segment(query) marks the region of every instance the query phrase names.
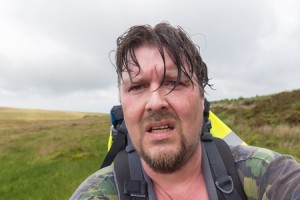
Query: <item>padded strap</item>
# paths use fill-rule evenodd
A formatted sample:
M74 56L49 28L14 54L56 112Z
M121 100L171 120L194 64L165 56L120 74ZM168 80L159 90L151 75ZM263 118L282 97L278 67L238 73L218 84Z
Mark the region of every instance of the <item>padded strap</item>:
M114 170L115 180L118 192L119 198L119 199L124 200L147 200L147 184L142 174L141 179L132 179L129 168L133 166L133 164L135 164L140 165L137 163L131 163L130 165L129 158L129 157L133 156L134 157L138 157L136 153L134 152L128 154L125 150L123 150L117 154L116 158L114 162Z
M219 199L224 199L229 200L231 199L238 200L242 199L239 194L236 190L232 177L228 174L225 166L218 150L214 142L213 143L213 138L211 134L208 132L204 132L202 135L202 140L207 153L214 179L218 194Z
M148 192L147 183L144 176L139 156L135 151L129 139L128 144L125 150L121 151L116 157L114 162L114 170L118 193L120 200L126 199L125 200L129 199L134 200L148 200Z
M130 178L129 168L128 159L128 155L126 151L124 150L123 150L117 154L115 159L114 162L114 173L115 181L117 188L119 199L124 200L129 200L132 198L129 196L124 194L124 184L125 180L129 180Z
M219 138L213 138L213 140L219 152L223 152L219 154L221 155L224 164L228 173L231 177L233 181L235 189L238 193L241 198L246 200L247 198L242 184L237 171L236 168L235 163L233 158L232 153L227 143L223 140Z

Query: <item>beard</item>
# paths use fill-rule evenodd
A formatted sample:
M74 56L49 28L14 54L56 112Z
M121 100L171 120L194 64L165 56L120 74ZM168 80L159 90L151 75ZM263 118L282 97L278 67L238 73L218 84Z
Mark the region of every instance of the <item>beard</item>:
M139 148L139 153L141 157L148 165L152 170L158 173L165 173L167 174L175 172L182 168L194 154L198 147L200 140L196 141L193 141L189 144L183 133L183 130L179 118L173 114L169 112L165 111L159 111L148 116L142 119L142 126L148 122L155 120L158 121L162 119L166 119L167 118L175 120L179 136L179 147L174 150L167 150L154 152L150 152L142 143L143 137L140 138L139 145L138 150ZM143 130L142 128L139 130Z

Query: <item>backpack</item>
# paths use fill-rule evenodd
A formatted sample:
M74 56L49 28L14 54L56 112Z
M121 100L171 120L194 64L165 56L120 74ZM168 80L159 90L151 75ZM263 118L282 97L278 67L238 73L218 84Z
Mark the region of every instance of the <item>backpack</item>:
M109 145L109 150L100 168L103 168L110 165L114 162L114 170L117 189L120 199L132 199L136 200L149 199L149 196L154 196L154 192L152 188L149 188L144 176L142 167L140 163L139 157L132 146L123 117L122 107L120 105L112 107L111 111L111 120L112 124ZM213 137L210 131L212 127L210 120L209 121L210 106L209 102L205 99L205 108L203 114L203 124L201 138L200 138L207 154L209 164L217 192L218 199L224 199L228 200L232 199L236 200L243 199L247 199L240 181L230 149L227 143L223 140L217 137Z

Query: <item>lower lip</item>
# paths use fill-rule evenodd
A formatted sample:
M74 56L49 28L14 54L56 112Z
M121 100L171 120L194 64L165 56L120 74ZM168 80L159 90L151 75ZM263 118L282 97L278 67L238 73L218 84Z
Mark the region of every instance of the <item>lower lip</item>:
M157 140L155 141L164 140L169 138L173 135L172 131L173 133L173 130L168 130L170 131L160 132L151 133L153 132L147 132L147 138L148 136L150 140Z

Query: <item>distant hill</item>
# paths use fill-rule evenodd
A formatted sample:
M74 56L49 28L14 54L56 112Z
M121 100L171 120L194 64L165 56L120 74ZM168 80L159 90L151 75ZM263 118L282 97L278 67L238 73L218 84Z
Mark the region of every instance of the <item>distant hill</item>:
M61 111L46 110L36 109L25 109L19 108L5 107L1 107L0 105L0 120L56 120L71 119L75 119L80 118L87 115L102 115L98 113L79 112Z
M265 96L258 96L251 98L228 99L220 101L211 102L211 110L228 125L232 128L231 129L244 139L248 144L253 145L266 147L280 152L294 155L299 162L300 158L300 90L293 90Z
M230 100L226 99L227 100L212 102L211 108L219 115L226 115L234 116L234 120L237 122L243 121L253 126L269 125L273 125L286 124L291 126L300 124L300 90L294 90L266 96L259 96L251 98L242 98Z

